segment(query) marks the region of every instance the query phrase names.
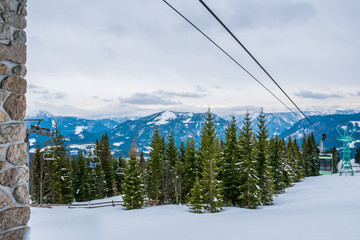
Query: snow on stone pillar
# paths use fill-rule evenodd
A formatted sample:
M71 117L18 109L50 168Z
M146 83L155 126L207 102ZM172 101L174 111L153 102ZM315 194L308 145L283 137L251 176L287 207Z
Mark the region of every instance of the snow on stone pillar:
M26 0L0 0L0 240L13 240L22 239L30 217L29 196L27 182L29 177L27 144L24 142L26 135L26 128L23 122L26 112L26 99L25 95L27 88L27 83L25 79L26 71L26 34L24 31L27 23L25 18L27 14L26 7Z

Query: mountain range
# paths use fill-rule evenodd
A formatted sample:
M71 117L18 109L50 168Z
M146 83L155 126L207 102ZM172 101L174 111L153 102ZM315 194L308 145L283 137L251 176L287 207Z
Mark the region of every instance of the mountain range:
M47 128L53 128L55 121L61 134L65 136L70 154L76 155L80 149L87 151L94 147L96 139L100 139L101 135L106 132L110 140L111 147L114 155L118 155L127 156L129 150L134 137L140 150L148 155L150 148L150 144L154 128L158 127L159 130L165 137L172 131L177 142L177 145L193 136L196 142L200 141L201 131L206 113L177 112L171 111L163 111L148 116L131 119L126 117L122 118L108 118L104 117L95 119L89 119L66 116L55 116L47 112L39 112L31 116L27 116L27 119L43 119L39 126ZM335 146L341 149L341 142L335 140L338 135L337 128L342 131L346 126L349 130L356 126L360 130L360 113L354 111L328 112L306 112L310 120L321 133L326 133L328 137L324 144L326 149ZM290 137L295 137L301 140L304 134L308 134L315 131L308 121L293 113L265 113L268 122L269 136L278 135L285 138ZM214 120L219 138L225 139L225 131L231 116L219 116L214 113ZM31 134L29 138L30 146L30 151L33 152L36 144L43 146L49 138L41 135ZM236 117L239 128L242 127L245 115L237 115ZM256 121L259 113L251 113L250 115L253 121L253 127L256 132ZM37 121L25 121L28 126L37 124ZM355 139L360 139L360 133L358 129L354 134ZM350 144L354 148L359 145L360 141L355 141ZM317 141L320 142L321 134L315 134Z

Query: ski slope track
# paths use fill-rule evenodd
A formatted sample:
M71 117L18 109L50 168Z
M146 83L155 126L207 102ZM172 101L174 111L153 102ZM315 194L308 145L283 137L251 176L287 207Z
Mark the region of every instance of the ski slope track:
M32 208L32 214L29 224L31 230L26 239L39 240L104 240L121 239L144 240L181 240L185 239L190 240L234 239L255 240L273 239L280 240L336 240L342 239L353 240L360 240L360 232L358 226L360 215L360 173L353 177L341 177L337 174L329 176L310 177L288 189L284 194L280 194L274 201L274 205L252 210L230 207L224 208L223 212L213 214L209 213L201 214L189 213L187 206L170 205L153 207L137 210L125 210L121 207L112 207L93 209L69 209L65 207L55 207L51 209Z

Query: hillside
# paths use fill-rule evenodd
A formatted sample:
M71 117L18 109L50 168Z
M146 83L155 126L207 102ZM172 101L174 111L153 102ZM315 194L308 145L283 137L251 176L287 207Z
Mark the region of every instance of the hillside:
M125 210L121 207L113 207L93 209L69 209L65 207L55 207L51 209L32 208L32 216L29 223L31 230L31 239L42 240L48 239L57 240L72 240L87 239L96 240L105 239L109 240L122 238L135 240L152 239L164 240L169 239L175 240L192 239L236 239L259 240L269 239L286 240L316 240L349 239L354 240L360 237L357 225L360 210L358 206L360 201L360 191L356 190L360 184L360 175L352 177L340 177L336 175L325 175L317 177L310 177L290 188L276 198L273 206L269 206L254 210L241 209L233 207L227 208L222 212L214 214L194 214L189 212L186 206L168 205L137 210Z
M337 130L338 128L342 134L345 127L349 130L354 131L353 137L356 139L360 139L360 112L355 114L336 114L321 116L310 116L309 119L317 128L321 133L325 133L327 136L327 138L323 145L328 149L334 146L338 148L342 148L342 143L336 140L339 135ZM291 127L280 134L280 137L289 137L301 139L304 134L308 134L314 131L313 127L304 118L296 123ZM360 140L358 140L351 143L352 152L354 155L355 148L360 145ZM317 133L315 136L319 143L321 137Z

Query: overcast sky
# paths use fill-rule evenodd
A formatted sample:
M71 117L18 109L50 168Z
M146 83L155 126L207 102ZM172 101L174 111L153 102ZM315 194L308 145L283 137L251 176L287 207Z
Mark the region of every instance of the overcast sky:
M38 110L45 110L55 114L93 117L107 115L120 116L141 116L164 110L203 112L210 106L217 114L238 114L247 109L256 111L263 107L266 112L288 110L199 33L160 0L34 0L28 2L28 43L28 76L28 113ZM303 110L326 109L360 109L359 67L360 53L360 0L207 0L206 2L228 26ZM217 42L287 104L292 106L274 85L253 62L250 58L207 12L197 0L167 0Z

